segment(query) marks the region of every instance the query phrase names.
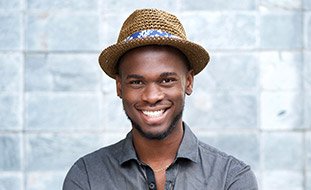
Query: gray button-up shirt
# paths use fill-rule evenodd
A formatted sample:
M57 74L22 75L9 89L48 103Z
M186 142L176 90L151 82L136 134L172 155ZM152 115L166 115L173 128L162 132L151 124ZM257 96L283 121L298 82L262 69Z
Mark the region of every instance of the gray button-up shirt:
M176 157L175 161L166 171L166 182L165 189L188 190L258 190L256 179L249 166L233 157L226 154L198 140L186 124L184 126L184 136ZM63 190L118 190L122 189L133 190L148 190L149 186L146 171L148 168L139 161L132 143L132 136L130 132L125 139L115 144L98 150L79 159L72 167L68 173L64 182Z

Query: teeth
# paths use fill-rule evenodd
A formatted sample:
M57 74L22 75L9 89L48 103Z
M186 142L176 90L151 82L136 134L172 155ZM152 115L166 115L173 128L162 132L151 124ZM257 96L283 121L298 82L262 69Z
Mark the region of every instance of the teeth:
M157 111L142 111L143 113L144 114L150 117L157 117L161 116L164 112L164 110L159 110Z

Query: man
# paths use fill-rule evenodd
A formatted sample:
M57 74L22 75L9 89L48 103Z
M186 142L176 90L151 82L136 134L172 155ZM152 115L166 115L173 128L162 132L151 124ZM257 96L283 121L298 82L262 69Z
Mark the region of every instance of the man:
M182 119L185 97L191 94L195 75L199 73L209 62L209 56L206 50L200 46L187 40L183 27L176 17L166 12L154 9L143 9L133 12L122 26L117 43L103 50L99 58L100 65L106 74L116 80L117 95L121 98L125 112L132 125L132 129L125 139L113 145L101 149L83 157L74 164L68 173L64 182L63 190L78 190L129 189L136 190L155 189L162 190L166 189L189 190L197 189L224 190L258 190L255 176L249 166L233 157L221 152L214 148L199 141Z

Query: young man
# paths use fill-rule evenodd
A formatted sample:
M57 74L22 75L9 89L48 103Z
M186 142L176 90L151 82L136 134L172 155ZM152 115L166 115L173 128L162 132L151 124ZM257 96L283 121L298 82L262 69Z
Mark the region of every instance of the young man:
M182 119L185 97L191 94L195 75L199 73L209 62L209 56L206 50L200 46L187 40L184 29L176 17L166 12L154 9L143 9L133 12L122 26L117 43L105 49L99 57L100 64L105 73L116 81L117 94L122 100L125 112L132 124L132 129L125 139L113 145L101 149L83 157L74 164L68 173L64 182L63 190L76 190L131 189L136 190L155 189L162 190L167 189L190 190L197 189L226 190L258 190L256 179L249 166L233 157L221 152L214 148L199 141Z

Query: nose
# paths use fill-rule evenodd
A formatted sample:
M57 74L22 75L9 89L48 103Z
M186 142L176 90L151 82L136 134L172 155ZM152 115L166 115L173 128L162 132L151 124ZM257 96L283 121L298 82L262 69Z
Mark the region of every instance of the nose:
M145 88L142 95L142 99L143 101L148 103L154 105L159 102L164 98L164 94L161 88L156 84L148 84Z

